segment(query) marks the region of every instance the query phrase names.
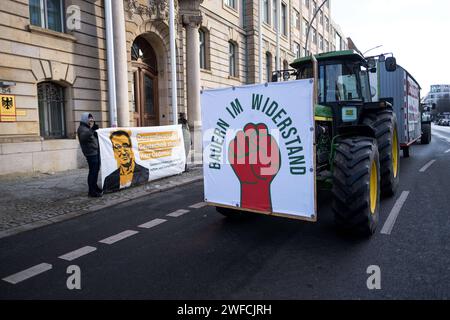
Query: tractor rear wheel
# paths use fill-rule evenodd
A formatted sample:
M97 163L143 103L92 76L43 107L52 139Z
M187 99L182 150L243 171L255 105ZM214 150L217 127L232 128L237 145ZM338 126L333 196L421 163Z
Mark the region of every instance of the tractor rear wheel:
M422 133L421 140L421 144L427 145L430 144L431 140L431 124L423 124L422 127Z
M380 159L381 191L382 195L387 196L393 196L396 192L399 183L400 161L400 149L396 115L393 111L389 109L368 113L364 119L364 124L371 126L374 129L378 145Z
M371 138L363 137L351 137L339 141L336 150L336 154L334 162L332 195L333 193L333 209L336 223L339 228L349 232L354 232L361 235L369 236L375 233L379 221L380 201L380 174L379 155L376 140Z

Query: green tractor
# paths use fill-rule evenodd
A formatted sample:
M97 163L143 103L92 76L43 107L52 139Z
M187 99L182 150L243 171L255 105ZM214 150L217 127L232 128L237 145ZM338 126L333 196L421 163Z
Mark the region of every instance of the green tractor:
M366 58L352 50L347 50L296 59L291 65L293 70L275 71L272 81L288 80L292 77L299 79L315 79L316 92L315 111L316 141L316 172L318 185L330 188L333 196L333 209L337 225L344 230L369 235L374 233L379 222L380 196L391 196L395 194L399 183L400 157L400 147L396 115L391 103L387 100L372 101L369 78L369 73L376 72L374 58ZM386 71L393 72L397 67L395 57L384 57Z

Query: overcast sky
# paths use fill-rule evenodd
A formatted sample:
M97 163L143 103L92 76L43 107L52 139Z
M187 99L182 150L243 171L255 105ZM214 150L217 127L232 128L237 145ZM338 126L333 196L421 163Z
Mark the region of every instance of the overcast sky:
M409 71L422 87L422 96L427 95L431 84L450 84L450 0L331 0L332 16L335 22L340 25L346 37L351 37L360 51L364 52L379 45L384 45L379 49L374 50L367 53L373 55L392 51L397 59L397 63Z

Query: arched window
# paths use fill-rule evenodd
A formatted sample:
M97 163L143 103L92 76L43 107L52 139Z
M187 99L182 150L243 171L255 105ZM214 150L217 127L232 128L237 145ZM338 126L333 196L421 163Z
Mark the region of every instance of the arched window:
M48 139L60 139L66 137L65 110L64 101L64 88L52 82L44 82L38 84L37 88L38 90L38 102L40 126L40 133L43 138Z
M141 37L137 37L133 43L131 50L131 55L132 61L140 62L146 64L155 74L157 71L157 60L156 55L153 49L150 45L145 39Z
M272 57L271 53L267 52L266 53L266 81L269 82L271 81L272 69Z

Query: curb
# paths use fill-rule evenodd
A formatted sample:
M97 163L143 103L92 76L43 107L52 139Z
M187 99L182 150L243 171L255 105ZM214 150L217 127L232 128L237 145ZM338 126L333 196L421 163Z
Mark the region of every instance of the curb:
M34 222L9 229L0 231L0 239L4 238L24 232L33 230L56 223L72 219L88 213L91 213L97 211L116 205L124 203L131 201L150 195L166 191L172 190L172 189L190 184L203 180L203 176L201 174L200 176L191 178L181 182L169 184L166 186L156 189L137 193L131 197L129 196L122 199L118 199L112 200L105 204L99 205L95 205L85 210L71 212L48 219L45 219Z

